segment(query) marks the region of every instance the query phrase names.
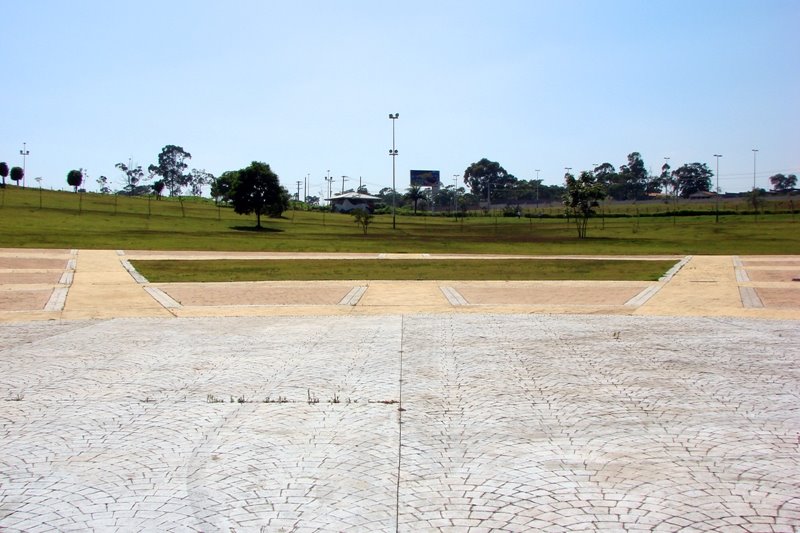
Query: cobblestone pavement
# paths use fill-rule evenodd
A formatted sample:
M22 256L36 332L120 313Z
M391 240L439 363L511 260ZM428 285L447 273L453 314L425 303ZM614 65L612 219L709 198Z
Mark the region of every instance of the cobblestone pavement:
M577 530L676 531L798 531L800 525L800 338L796 321L727 318L516 314L419 314L310 317L158 318L6 323L0 326L0 531L96 530L113 531L573 531Z

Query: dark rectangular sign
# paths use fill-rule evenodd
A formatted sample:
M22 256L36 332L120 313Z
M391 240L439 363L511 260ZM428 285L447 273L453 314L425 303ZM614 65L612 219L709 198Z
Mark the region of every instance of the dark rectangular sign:
M439 187L440 183L440 172L435 170L410 170L410 183L412 186L427 187Z

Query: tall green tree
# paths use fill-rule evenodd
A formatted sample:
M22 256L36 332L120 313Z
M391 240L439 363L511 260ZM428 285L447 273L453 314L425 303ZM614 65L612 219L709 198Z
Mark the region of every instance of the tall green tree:
M465 185L469 186L472 193L481 198L485 198L490 204L492 195L496 191L505 188L510 182L516 180L513 176L509 179L510 174L498 163L484 158L479 161L471 164L465 171L463 177Z
M422 200L426 198L425 190L424 192L421 187L416 185L412 185L412 186L408 188L406 193L405 198L413 203L414 209L414 214L417 215L417 207L419 200Z
M24 178L24 171L21 167L15 166L10 169L10 179L18 185L20 181Z
M280 185L278 176L273 172L268 164L253 161L251 165L238 171L238 177L235 182L232 194L232 201L236 214L248 214L255 213L257 218L256 228L261 228L261 215L267 215L276 217L281 215L289 206L289 192Z
M594 208L599 206L599 201L605 198L606 194L603 185L597 181L592 172L582 171L577 179L570 173L565 174L565 183L566 191L564 195L564 204L568 213L575 219L579 240L586 237L588 222L589 218L595 213Z
M685 164L671 173L681 197L686 198L697 192L711 190L713 173L705 163L696 163Z
M82 184L83 180L83 174L81 170L75 170L73 169L68 172L67 176L67 180L68 184L74 188L74 192L77 193L78 191L78 187Z
M617 199L624 199L635 200L643 197L647 187L648 179L648 173L640 153L633 152L628 155L628 164L620 166L619 179L623 189L618 194L625 197L620 197Z
M789 174L788 176L781 173L770 176L769 180L772 185L772 189L777 192L784 192L789 191L795 188L797 184L797 178L795 174Z
M109 181L107 177L102 174L96 181L100 187L99 192L102 194L110 194L111 190L109 186Z
M114 166L124 172L126 184L123 187L123 191L128 195L132 196L137 194L140 189L139 184L145 176L141 166L129 167L120 161Z
M6 178L8 177L10 169L9 168L7 163L5 162L0 162L0 177L2 177L2 187L6 187Z
M213 184L214 180L214 175L204 170L192 169L189 175L189 179L188 184L190 187L192 195L197 196L202 196L202 186Z
M149 165L148 170L153 176L160 176L171 196L175 196L181 193L182 188L190 184L191 180L191 174L186 172L188 166L187 162L192 156L180 146L172 145L168 145L163 147L161 152L158 156L158 165Z
M238 171L225 171L217 178L212 180L210 194L214 199L217 205L220 201L226 203L230 201L233 188L238 177Z

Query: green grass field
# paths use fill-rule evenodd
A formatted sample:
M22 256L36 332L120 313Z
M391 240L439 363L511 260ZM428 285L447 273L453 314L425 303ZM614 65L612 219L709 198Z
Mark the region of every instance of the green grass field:
M321 280L583 280L622 280L655 281L674 265L675 261L621 260L477 260L416 260L406 259L384 260L367 259L361 260L139 260L131 261L135 268L151 282L223 282L246 281Z
M349 215L290 210L280 219L264 219L265 231L254 232L255 216L238 216L229 208L218 208L209 201L187 200L182 205L174 199L131 198L87 193L83 195L9 187L0 190L0 247L256 251L445 253L566 254L800 254L800 232L792 214L725 215L715 224L712 205L701 204L709 209L709 216L597 218L590 220L587 240L577 240L574 225L562 218L505 218L501 216L474 216L456 220L442 216L398 216L397 229L392 229L391 215L378 215L365 236ZM664 212L668 206L658 202L634 207L641 212ZM633 206L608 204L603 208L606 213L630 213ZM560 207L549 207L550 214L560 213Z

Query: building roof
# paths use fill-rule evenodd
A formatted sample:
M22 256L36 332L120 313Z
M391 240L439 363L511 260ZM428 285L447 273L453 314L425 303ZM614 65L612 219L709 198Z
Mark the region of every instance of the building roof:
M366 194L355 192L346 192L346 193L335 195L330 198L326 198L325 201L348 200L380 200L382 198Z

